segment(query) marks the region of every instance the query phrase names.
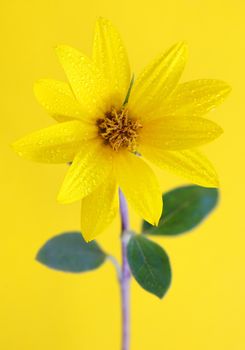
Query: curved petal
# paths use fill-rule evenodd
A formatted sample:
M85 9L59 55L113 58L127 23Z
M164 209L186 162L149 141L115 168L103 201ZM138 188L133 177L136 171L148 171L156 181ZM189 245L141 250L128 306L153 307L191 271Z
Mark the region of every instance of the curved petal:
M122 104L126 96L130 82L130 69L127 54L122 40L119 33L111 23L111 22L103 18L99 18L96 23L95 30L93 50L93 61L98 68L109 85L109 89L112 93L113 103L115 107L121 107Z
M39 162L50 163L64 163L72 161L76 153L77 153L84 141L96 136L96 127L93 128L91 125L87 125L79 121L70 121L68 122L60 123L38 131L34 132L19 140L18 140L12 145L15 151L21 156L27 159Z
M84 143L79 152L75 157L73 162L69 169L65 178L58 196L58 201L62 203L69 203L83 198L87 196L99 186L111 172L112 168L112 157L111 150L100 142L100 140L94 140Z
M218 187L219 183L217 174L213 166L207 158L203 154L196 150L172 151L163 151L159 149L152 147L147 147L143 146L141 149L142 155L146 158L151 162L155 164L159 167L173 172L180 176L185 178L198 185L206 187Z
M127 199L132 206L140 216L153 225L157 225L162 213L162 196L158 181L155 175L148 165L139 157L127 151L119 151L114 160L115 171L119 186L121 188Z
M179 43L170 48L167 52L155 59L138 77L132 89L128 107L132 113L142 120L146 120L151 112L157 110L161 105L163 100L172 92L179 80L185 65L187 53L186 47L184 43Z
M220 136L223 131L217 124L209 120L203 118L181 117L167 117L159 119L146 123L140 131L139 138L139 144L142 144L156 147L165 150L178 150L191 148L210 142Z
M190 116L195 117L200 116L215 108L217 106L222 103L227 96L231 92L231 87L227 83L218 80L204 79L197 80L191 81L178 85L173 94L167 99L163 102L161 107L159 111L159 115L184 116Z
M81 119L84 114L86 115L86 111L83 111L82 108L76 99L70 87L67 83L50 79L41 79L34 84L34 92L36 97L38 101L51 115L54 119L60 122L68 121L74 119Z
M61 45L56 48L56 52L63 68L71 85L73 91L76 97L84 109L93 121L95 117L100 117L106 109L105 97L108 93L105 83L102 77L98 73L92 61L86 56L81 53L77 50L71 47L65 45Z
M81 212L81 230L84 237L86 241L91 241L105 229L112 221L118 212L119 207L118 192L118 187L114 177L111 173L110 176L89 195L82 199Z

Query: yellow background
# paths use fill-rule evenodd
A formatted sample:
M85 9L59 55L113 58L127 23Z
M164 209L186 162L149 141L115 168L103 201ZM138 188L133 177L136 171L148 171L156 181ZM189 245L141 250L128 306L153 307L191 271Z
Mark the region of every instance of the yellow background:
M244 199L244 138L245 117L244 36L244 14L245 6L243 0L191 0L159 0L143 1L125 0L121 2L110 0L50 0L28 1L4 0L2 4L0 13L1 57L0 73L1 111L1 185L0 302L0 348L4 350L58 350L119 349L120 325L119 293L114 271L109 262L96 272L75 276L49 270L35 262L34 257L40 246L50 237L65 230L79 229L79 204L64 206L57 204L55 199L67 167L31 163L19 158L9 149L9 144L16 139L34 130L50 125L53 121L34 99L32 87L34 81L42 77L65 79L52 48L58 43L67 43L90 53L95 19L99 16L107 17L117 25L128 49L133 71L137 73L151 58L177 41L184 39L189 43L190 56L183 80L199 78L217 78L225 80L233 86L233 92L229 99L210 116L224 127L225 133L220 139L205 148L206 153L216 166L221 180L222 199L219 207L208 221L193 232L175 239L167 238L158 239L170 254L173 268L173 283L170 291L162 301L143 291L134 282L132 286L132 350L160 349L171 350L187 349L192 350L241 350L245 348L244 327L245 316L244 249L245 240ZM99 240L106 250L119 255L119 218ZM163 191L185 182L168 173L161 173ZM139 228L139 218L132 213L132 227Z

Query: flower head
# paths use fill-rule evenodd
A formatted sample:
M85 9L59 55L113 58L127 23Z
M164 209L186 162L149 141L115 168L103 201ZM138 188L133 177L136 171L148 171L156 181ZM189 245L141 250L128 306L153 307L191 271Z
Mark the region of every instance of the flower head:
M170 170L201 186L212 187L218 186L217 176L212 164L194 148L207 143L218 137L223 132L218 125L202 116L224 100L230 89L225 82L214 80L197 80L177 85L184 68L186 60L186 44L179 43L157 58L146 67L133 84L126 52L119 34L108 20L100 18L96 24L92 60L73 48L63 45L57 47L56 52L67 76L69 83L45 79L38 81L34 88L37 99L59 123L45 129L33 133L15 142L13 146L20 156L36 161L50 163L72 163L69 168L58 197L59 202L67 203L82 199L81 229L86 239L91 240L111 222L118 210L118 187L122 189L127 199L138 214L151 224L157 225L162 211L162 197L157 178L146 160L164 169Z

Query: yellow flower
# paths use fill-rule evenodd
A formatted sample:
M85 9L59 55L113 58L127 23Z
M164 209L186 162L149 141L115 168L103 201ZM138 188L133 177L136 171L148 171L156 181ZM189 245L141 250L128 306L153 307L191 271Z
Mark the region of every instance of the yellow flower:
M67 76L69 83L46 79L38 81L34 88L37 99L59 123L31 134L14 143L14 149L22 156L31 160L48 163L71 163L57 199L62 203L68 203L78 200L82 200L81 228L86 240L91 240L102 231L112 221L118 210L118 188L121 188L128 201L140 216L153 225L157 225L162 211L162 193L155 175L145 160L155 164L161 168L170 170L201 186L212 187L219 186L215 170L208 160L194 148L217 138L222 132L221 128L213 122L201 116L223 101L231 89L225 82L214 80L196 80L177 85L186 62L186 47L184 43L176 44L149 64L138 77L134 84L130 84L131 76L127 55L119 34L108 20L100 18L96 24L92 60L73 48L64 45L56 47L56 52Z

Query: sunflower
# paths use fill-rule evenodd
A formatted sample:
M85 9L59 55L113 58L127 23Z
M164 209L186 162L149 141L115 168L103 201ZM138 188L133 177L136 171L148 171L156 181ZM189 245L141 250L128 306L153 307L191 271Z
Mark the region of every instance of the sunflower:
M120 188L131 205L140 216L153 225L157 225L162 212L162 193L156 176L149 164L154 164L163 169L170 170L199 185L207 187L218 187L218 181L216 173L210 162L195 148L213 140L221 134L222 130L218 125L202 116L222 102L231 89L226 83L216 80L197 80L178 84L186 62L187 51L185 43L178 43L152 61L139 75L134 83L131 74L127 54L119 33L108 20L101 18L96 22L92 59L67 45L56 46L57 56L66 74L69 83L54 80L42 79L35 84L34 91L38 100L58 123L47 128L35 132L15 142L13 147L20 156L35 161L47 163L71 163L58 196L58 202L65 203L81 200L81 228L86 241L91 240L105 229L119 210L118 189Z

